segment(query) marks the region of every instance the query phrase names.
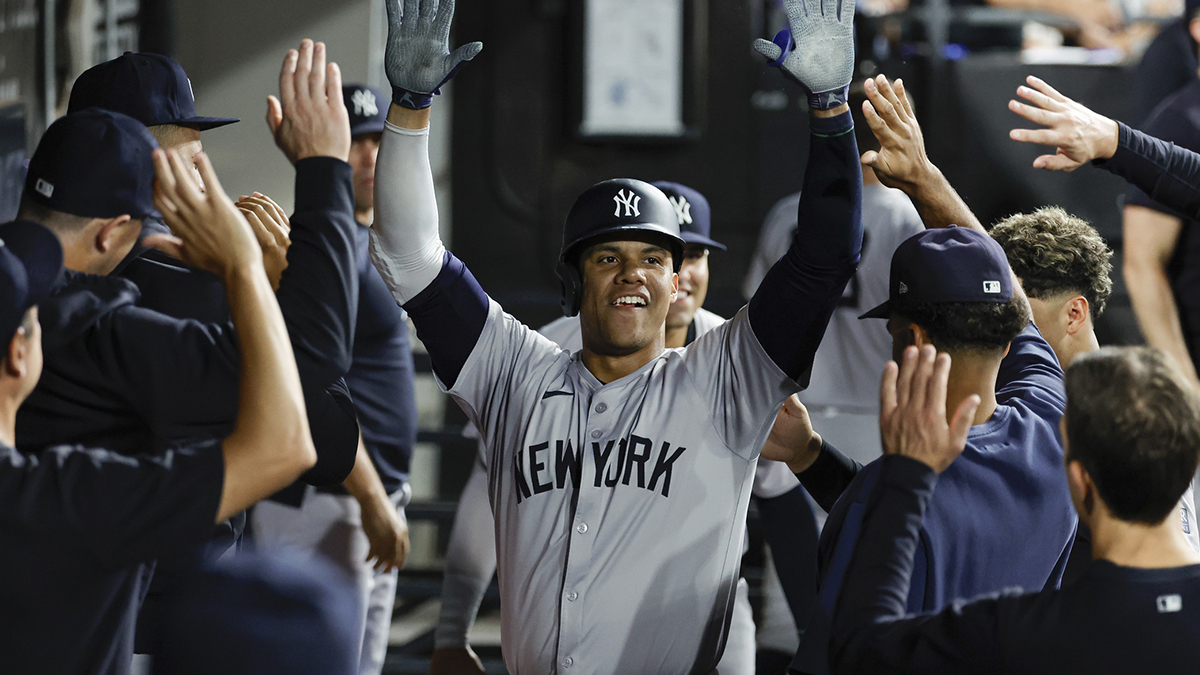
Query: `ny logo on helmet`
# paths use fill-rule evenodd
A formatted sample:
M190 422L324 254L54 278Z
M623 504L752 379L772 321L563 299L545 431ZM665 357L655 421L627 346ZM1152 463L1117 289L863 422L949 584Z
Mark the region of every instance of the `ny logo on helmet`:
M368 90L362 89L354 92L351 97L351 101L354 106L356 116L372 117L378 114L378 110L376 98L372 92Z
M675 209L678 220L680 226L693 223L693 219L690 213L690 202L682 195L677 198L668 196L668 200Z
M633 192L622 189L612 198L617 205L613 216L622 217L622 207L624 207L624 217L640 216L639 204L640 202L640 196Z

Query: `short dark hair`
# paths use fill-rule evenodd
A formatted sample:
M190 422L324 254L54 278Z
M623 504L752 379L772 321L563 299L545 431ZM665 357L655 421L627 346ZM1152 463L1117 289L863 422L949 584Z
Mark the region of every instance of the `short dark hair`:
M78 231L94 219L88 217L78 216L57 211L24 195L18 210L18 218L40 223L52 231L61 234L70 234Z
M1112 251L1095 229L1084 220L1068 213L1059 206L1043 207L1031 213L1013 215L999 222L991 231L991 235L1002 246L1015 273L1021 279L1024 290L1030 298L1045 299L1067 293L1078 293L1088 301L1093 319L1102 315L1112 291Z
M172 148L192 140L195 132L191 128L169 123L167 124L152 125L147 127L148 131L154 136L160 147L165 148Z
M1091 477L1108 509L1120 520L1149 524L1160 523L1173 512L1200 464L1200 398L1193 386L1181 376L1179 366L1163 351L1148 347L1108 347L1078 357L1066 372L1068 460L1079 461Z
M890 301L892 311L908 322L918 325L925 331L929 339L940 351L988 354L1002 352L1011 342L1031 321L1031 315L1027 301L1018 294L1006 303L977 302L936 303L906 301L902 295Z

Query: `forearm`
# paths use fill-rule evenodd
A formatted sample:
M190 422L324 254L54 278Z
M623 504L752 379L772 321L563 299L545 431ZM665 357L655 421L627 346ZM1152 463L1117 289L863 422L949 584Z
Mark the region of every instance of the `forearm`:
M806 383L814 354L822 338L830 317L858 263L862 242L861 202L862 198L862 181L852 119L847 107L834 117L810 117L811 142L798 214L798 228L789 249L767 274L750 303L750 321L756 336L772 360L790 377Z
M223 442L226 465L226 475L217 522L222 521L290 483L314 463L316 459L308 426L300 383L283 318L265 273L260 266L235 271L226 281L227 295L241 350L241 375L239 389L239 409L233 433Z
M428 151L428 111L412 111L393 104L390 109L379 151L376 165L375 222L372 227L370 249L372 260L398 303L404 304L416 296L436 278L442 266L445 249L439 235L437 203Z
M861 464L843 454L827 442L823 441L820 452L808 468L796 474L802 485L822 509L828 513L862 468Z
M363 509L373 508L386 504L390 504L390 499L368 454L360 435L358 443L354 466L347 478L343 483L343 487L353 496Z
M290 243L287 254L288 264L282 275L276 296L286 324L301 376L307 388L322 389L344 374L350 366L358 303L358 284L353 199L352 170L346 162L326 157L315 157L296 162L296 212L291 218Z
M1191 219L1200 219L1200 155L1190 150L1153 137L1119 123L1118 142L1117 149L1111 157L1095 160L1092 165L1120 176L1144 192L1157 202Z
M474 622L481 602L496 568L494 525L488 499L486 473L477 462L460 498L447 550L441 612L435 634L435 648L461 647L466 645L469 631Z
M1193 381L1198 379L1184 336L1178 308L1170 282L1162 268L1148 265L1132 265L1127 262L1123 272L1138 325L1147 344L1167 352L1174 358Z
M903 188L916 208L926 228L940 228L952 226L967 227L986 233L985 229L944 175L935 165L929 162L920 180Z

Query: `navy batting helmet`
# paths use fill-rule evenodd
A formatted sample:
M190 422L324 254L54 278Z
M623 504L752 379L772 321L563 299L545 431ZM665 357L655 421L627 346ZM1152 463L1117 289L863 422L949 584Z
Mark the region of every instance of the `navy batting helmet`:
M584 192L575 202L565 221L563 242L556 271L562 283L562 308L567 317L578 314L581 298L582 282L577 262L579 254L585 244L599 237L609 237L623 233L654 235L665 239L672 253L674 269L677 273L682 262L684 241L681 237L677 214L667 197L660 189L648 183L633 179L612 179L596 184Z

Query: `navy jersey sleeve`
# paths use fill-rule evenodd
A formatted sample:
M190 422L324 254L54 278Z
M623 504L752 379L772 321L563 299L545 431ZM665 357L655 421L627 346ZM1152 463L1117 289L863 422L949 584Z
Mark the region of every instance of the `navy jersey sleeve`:
M1120 139L1118 149L1112 158L1093 162L1094 165L1124 178L1155 203L1193 220L1200 220L1200 154L1120 124ZM1146 205L1152 202L1140 200L1135 192L1131 202L1140 205Z
M212 441L135 458L101 449L56 446L26 457L8 448L0 462L0 517L64 547L80 547L108 566L120 566L159 557L204 541L212 532L223 488L224 460L220 442Z
M281 276L277 297L302 376L313 386L325 387L343 375L351 366L353 338L358 302L359 281L356 260L356 228L351 167L345 162L327 157L313 157L296 162L295 213L291 218L290 243L287 255L288 265Z
M823 439L821 450L817 458L809 468L795 475L808 492L822 509L829 513L835 504L862 468L862 464L846 456Z
M1060 415L1065 411L1066 400L1064 375L1055 353L1034 325L1030 323L1011 343L1007 354L1001 362L996 385L997 403L1006 404L1018 398L1049 413Z
M835 118L810 118L810 149L798 211L798 227L788 251L767 273L750 302L750 322L760 343L780 369L803 386L807 385L813 359L834 310L840 301L845 287L857 268L862 247L862 178L851 113L847 112Z
M906 617L910 581L924 512L936 485L937 475L923 463L905 457L891 456L883 458L879 485L869 503L856 550L845 577L833 617L829 657L833 673L993 673L1001 669L997 638L1003 606L992 599L969 603L958 601L940 613Z
M427 347L435 373L447 389L452 388L481 335L488 317L489 300L476 279L462 262L447 251L440 272L431 284L403 305L413 321L419 337Z

